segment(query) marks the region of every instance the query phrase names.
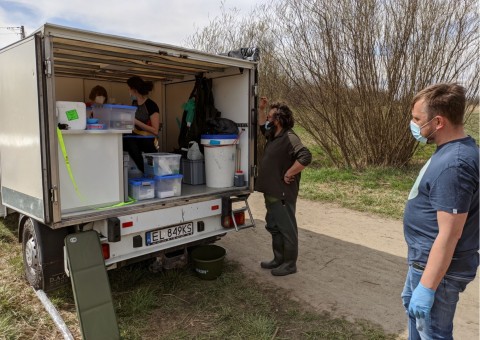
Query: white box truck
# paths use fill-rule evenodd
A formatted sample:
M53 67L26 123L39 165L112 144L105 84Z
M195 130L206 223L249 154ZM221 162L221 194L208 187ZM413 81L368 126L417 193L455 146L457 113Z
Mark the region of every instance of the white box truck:
M68 282L65 265L64 240L69 234L93 230L98 234L106 267L112 269L149 258L155 268L168 268L185 263L189 246L213 242L233 230L239 230L255 225L245 200L252 191L255 174L256 142L257 62L206 53L169 45L69 28L46 23L30 36L0 50L0 214L19 212L18 239L22 244L26 278L33 287L49 291ZM85 103L92 86L105 86L111 103L131 105L126 79L136 75L154 82L154 89L150 96L159 105L162 125L160 152L171 152L178 146L179 124L183 114L182 104L188 100L197 76L211 79L215 106L223 117L236 122L241 132L235 144L237 151L236 168L245 174L245 184L241 186L215 187L181 184L181 195L125 203L127 170L124 166L123 137L130 130L58 130L57 102Z

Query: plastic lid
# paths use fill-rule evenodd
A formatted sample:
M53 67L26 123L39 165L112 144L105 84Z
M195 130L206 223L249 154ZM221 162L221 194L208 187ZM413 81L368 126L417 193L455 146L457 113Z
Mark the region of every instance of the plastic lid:
M216 135L208 135L204 134L206 135L201 135L201 139L237 139L238 137L238 135L234 134Z
M144 184L142 183L154 184L154 180L149 178L133 178L128 180L130 185L137 186L141 186Z
M114 104L104 104L103 106L104 108L121 109L135 109L136 111L137 107L135 106L122 105Z
M157 180L170 179L183 178L183 175L181 174L170 174L172 175L155 176L154 179Z

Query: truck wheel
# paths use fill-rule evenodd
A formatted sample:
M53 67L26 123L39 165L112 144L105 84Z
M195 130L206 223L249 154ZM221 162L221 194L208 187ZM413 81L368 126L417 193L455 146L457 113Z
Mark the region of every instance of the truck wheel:
M22 244L23 260L25 271L26 278L32 287L36 289L43 289L43 274L42 269L40 252L41 250L39 245L38 240L32 220L28 218L25 223L22 236Z

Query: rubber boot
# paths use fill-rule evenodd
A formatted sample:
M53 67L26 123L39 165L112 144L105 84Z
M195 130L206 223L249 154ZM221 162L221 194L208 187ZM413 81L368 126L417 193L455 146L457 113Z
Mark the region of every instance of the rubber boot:
M272 234L272 246L274 257L274 259L270 261L262 261L260 265L261 265L261 268L266 269L273 269L279 267L283 262L283 249L284 247L283 238L281 234Z
M275 276L283 276L291 274L296 273L297 271L296 263L298 255L298 248L294 247L290 247L285 245L284 248L284 262L279 266L278 267L271 270L271 274Z

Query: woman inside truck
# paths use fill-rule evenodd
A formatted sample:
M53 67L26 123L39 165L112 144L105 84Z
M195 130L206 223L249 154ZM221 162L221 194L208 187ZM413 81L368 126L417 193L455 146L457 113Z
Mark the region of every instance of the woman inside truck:
M159 150L158 137L160 126L160 117L158 105L147 96L153 90L153 83L150 81L145 81L136 75L127 80L127 83L132 101L137 107L135 115L135 127L132 134L123 136L123 149L128 152L138 168L143 173L144 169L142 153L153 153Z
M97 105L102 105L108 102L108 96L107 92L105 88L99 85L95 85L91 90L89 95L89 99L90 101L86 103L86 106L89 107Z

